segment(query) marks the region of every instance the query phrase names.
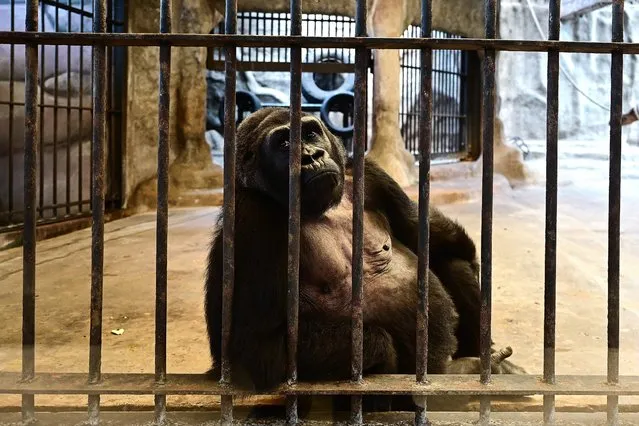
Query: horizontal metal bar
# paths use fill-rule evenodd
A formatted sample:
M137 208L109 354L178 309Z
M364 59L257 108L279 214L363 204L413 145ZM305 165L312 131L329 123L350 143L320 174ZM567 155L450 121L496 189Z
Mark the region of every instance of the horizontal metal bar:
M114 33L84 34L80 37L72 33L39 33L0 31L0 44L21 44L30 43L52 45L92 45L101 44L117 46L158 46L167 43L173 46L208 47L257 47L350 48L365 47L371 49L417 49L428 48L436 50L478 50L489 49L511 51L545 52L553 50L570 53L602 53L621 52L625 54L639 54L639 43L617 42L593 42L536 40L470 39L441 39L374 37L324 37L205 34Z
M67 106L51 104L38 104L39 107L44 108L49 108L59 110L77 110L92 111L91 107ZM0 101L0 105L19 106L25 106L25 102Z
M639 376L620 376L618 384L607 384L607 378L603 375L563 375L556 376L556 385L545 383L541 375L492 375L490 385L484 385L479 382L477 375L429 375L429 384L417 384L414 375L373 375L365 377L361 383L350 381L312 383L302 382L290 386L286 385L265 394L278 395L294 394L303 395L348 395L367 394L390 395L408 394L419 395L482 395L501 396L550 395L639 395ZM206 374L167 374L165 384L156 384L155 374L101 374L101 382L89 385L87 374L73 373L61 374L39 373L30 381L21 381L21 373L0 373L0 394L141 394L204 395L250 395L250 392L234 389L229 385L222 385Z
M243 61L238 61L237 66L237 71L250 71L261 72L265 71L276 72L290 72L290 62L283 61L281 62L265 62ZM354 73L355 69L355 65L346 63L302 63L302 72L327 73ZM215 60L207 63L207 70L223 71L225 68L225 62L221 60Z

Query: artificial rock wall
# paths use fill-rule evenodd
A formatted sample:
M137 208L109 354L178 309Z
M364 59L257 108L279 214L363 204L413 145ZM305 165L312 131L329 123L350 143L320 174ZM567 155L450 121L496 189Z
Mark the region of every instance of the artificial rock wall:
M559 139L607 140L609 130L610 82L611 55L578 53L561 53L560 58L561 66L568 72L569 77L560 70L559 107ZM547 58L546 53L500 52L498 66L498 85L501 104L499 115L504 123L507 138L518 136L525 139L546 139L546 118ZM608 6L561 23L561 40L590 41L611 41L612 9ZM508 0L501 3L500 17L501 37L505 39L524 39L537 40L541 38L526 0ZM639 64L637 55L624 55L624 96L623 111L627 111L639 101ZM625 42L639 42L639 1L627 0L625 4ZM547 38L548 24L548 1L530 0L543 32L543 38ZM631 126L624 128L625 138L639 140L638 130ZM574 80L575 86L568 79Z

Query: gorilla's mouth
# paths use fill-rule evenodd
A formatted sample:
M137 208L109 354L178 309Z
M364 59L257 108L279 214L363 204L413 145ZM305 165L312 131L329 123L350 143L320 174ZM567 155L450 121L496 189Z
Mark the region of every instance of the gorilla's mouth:
M339 186L339 173L330 169L325 169L312 172L302 173L302 194L301 192L302 213L308 217L314 217L319 216L338 202L341 197L341 191L338 190Z
M336 183L337 171L325 169L316 171L314 170L302 170L302 183L305 185L309 185L315 183L321 179L332 177L331 182Z

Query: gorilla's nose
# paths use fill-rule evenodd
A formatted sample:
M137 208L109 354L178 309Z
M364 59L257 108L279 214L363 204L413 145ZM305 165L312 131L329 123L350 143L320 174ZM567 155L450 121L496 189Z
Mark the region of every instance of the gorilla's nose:
M302 166L308 166L318 162L326 155L326 151L320 148L312 146L304 146L302 154L301 163Z

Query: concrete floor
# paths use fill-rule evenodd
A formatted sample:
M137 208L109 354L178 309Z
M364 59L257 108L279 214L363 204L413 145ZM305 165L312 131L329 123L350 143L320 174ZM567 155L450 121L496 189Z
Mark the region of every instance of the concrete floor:
M607 228L607 181L583 182L582 177L568 171L560 173L558 239L556 374L606 374ZM544 187L538 186L506 191L501 185L494 199L493 265L493 339L500 345L511 345L514 350L513 360L534 374L542 373L543 341L544 238ZM155 214L143 214L108 223L105 227L103 372L153 373L154 367ZM36 371L59 372L87 372L90 280L90 228L40 242L37 247L37 328ZM170 211L168 267L168 372L201 373L209 367L208 347L202 309L202 291L205 257L217 208L181 208ZM621 241L621 375L639 375L639 325L639 222L636 218L639 199L637 180L629 179L623 181ZM0 371L20 372L22 253L20 248L0 252L0 338ZM475 197L466 202L440 206L444 211L464 224L480 246L480 201ZM153 396L102 396L104 407L153 406ZM557 397L558 407L572 411L576 405L599 410L606 397ZM169 407L192 405L199 407L217 406L218 398L202 396L170 396L168 400ZM87 398L75 396L36 396L36 404L46 407L64 405L83 407ZM18 396L0 394L0 412L20 405ZM621 398L622 403L634 405L639 401L633 398ZM124 334L116 335L110 331L123 328ZM534 405L539 406L540 399L532 399Z

